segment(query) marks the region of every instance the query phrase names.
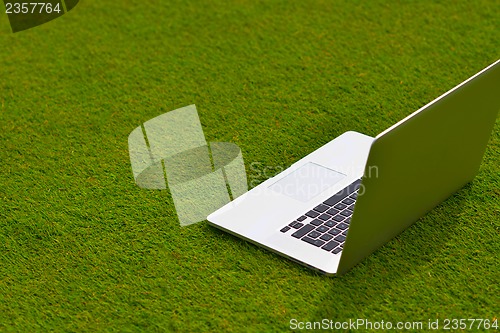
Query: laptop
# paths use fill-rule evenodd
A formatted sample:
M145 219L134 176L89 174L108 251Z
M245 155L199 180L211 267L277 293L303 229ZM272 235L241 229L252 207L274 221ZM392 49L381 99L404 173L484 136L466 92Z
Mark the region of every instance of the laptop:
M373 138L353 131L346 132L300 160L284 171L260 184L208 216L209 224L256 244L325 274L343 274L472 180L477 173L500 108L500 59L494 63Z

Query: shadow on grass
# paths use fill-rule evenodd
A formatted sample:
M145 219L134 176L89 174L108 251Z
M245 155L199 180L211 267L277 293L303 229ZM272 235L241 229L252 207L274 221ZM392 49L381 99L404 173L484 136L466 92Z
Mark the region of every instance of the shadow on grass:
M472 183L469 183L447 200L436 207L395 238L373 253L343 276L337 277L327 282L331 284L331 291L324 296L324 306L317 314L317 318L335 318L341 308L343 316L350 314L351 318L358 318L363 309L371 307L383 308L388 299L394 297L391 292L392 288L399 287L406 281L414 286L420 284L425 285L425 281L413 281L414 276L421 276L424 271L428 270L434 259L446 255L444 248L458 227L458 216L465 210L464 202L472 193ZM373 321L382 319L372 318ZM405 295L409 298L414 295ZM386 304L389 308L391 304Z

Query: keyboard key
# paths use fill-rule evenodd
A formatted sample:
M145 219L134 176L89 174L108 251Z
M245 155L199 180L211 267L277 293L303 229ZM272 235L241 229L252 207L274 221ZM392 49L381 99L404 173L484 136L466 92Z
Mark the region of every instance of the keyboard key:
M355 200L356 198L357 200L358 195L357 191L356 193L351 194L349 197Z
M302 216L298 218L297 221L301 222L305 220L307 217L306 216Z
M323 246L322 245L322 249L327 250L325 251L330 251L339 245L339 243L334 241L331 241L329 242Z
M345 188L343 189L327 200L323 203L329 206L333 206L354 192L359 188L361 181L362 180L358 179Z
M350 226L344 223L340 223L335 227L342 230L348 229L347 228Z
M348 217L352 215L352 211L348 210L345 210L340 213L340 214L346 217Z
M332 239L333 237L334 236L327 234L325 234L321 236L320 239L326 241L328 241Z
M344 235L339 235L333 239L337 241L340 242L344 242L346 238Z
M309 223L313 225L315 226L318 226L322 224L323 224L324 221L317 219L314 220Z
M341 191L324 202L322 202L326 205L330 206L330 207L335 205L339 202L344 199L348 196L348 193L345 193L342 189Z
M323 214L319 216L318 219L320 219L324 221L328 221L326 220L330 219L331 215L325 214Z
M296 231L296 232L291 235L296 238L300 238L302 237L311 231L316 227L312 226L314 225L309 224L305 225L300 229Z
M317 229L316 227L316 231L321 232L319 233L323 233L329 230L329 228L323 225L319 226Z
M329 209L329 206L328 206L321 204L314 208L315 211L322 213Z
M294 224L293 228L296 229L300 229L304 224L296 222L298 223Z
M348 210L353 211L354 209L354 205L355 204L351 205L348 207L347 208Z
M292 227L299 222L295 221L292 221L294 222L291 222L288 226Z
M342 203L346 204L347 205L353 204L355 201L353 199L347 198L343 200L342 199Z
M329 220L330 221L327 221L323 224L328 227L332 227L336 225L337 223L333 221Z
M341 234L345 236L346 236L348 232L348 229L346 230Z
M335 215L340 211L334 208L332 208L328 210L327 213L331 215Z
M311 237L312 238L317 238L322 234L319 232L315 231L311 231L307 236Z
M308 243L318 247L323 245L325 242L321 240L317 239L313 239L309 237L306 236L302 238L302 240Z
M335 236L341 233L342 231L338 229L334 228L333 228L329 230L328 233L329 234L333 235L334 236Z
M342 248L338 247L336 248L332 251L332 253L337 254L341 252L342 250Z
M285 232L286 232L291 229L289 226L285 226L285 227L280 230L280 231L284 233Z
M345 218L345 217L339 214L339 215L334 216L332 219L333 221L340 222L344 220Z
M350 224L351 220L351 217L348 218L343 221L343 223Z
M319 214L320 216L320 214L312 210L308 212L304 215L311 217L312 218L316 218Z
M336 205L333 207L339 210L345 209L347 206L347 205L340 203Z

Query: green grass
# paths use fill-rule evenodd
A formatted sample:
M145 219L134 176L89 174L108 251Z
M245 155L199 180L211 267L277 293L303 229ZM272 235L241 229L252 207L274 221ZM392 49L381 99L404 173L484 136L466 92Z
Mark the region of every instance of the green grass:
M374 321L423 321L450 318L498 318L500 314L500 199L500 120L496 122L479 174L474 181L341 278L324 277L276 255L207 226L206 222L180 228L168 192L142 190L134 184L128 154L127 135L143 122L165 112L194 103L198 108L207 141L232 142L242 148L249 179L254 185L267 178L262 172L282 169L349 129L375 135L497 59L500 53L499 3L494 1L406 1L398 4L382 1L201 1L125 1L113 2L84 1L65 16L38 27L12 35L5 13L0 15L0 175L0 331L86 331L277 332L288 331L291 318L301 321L368 319Z

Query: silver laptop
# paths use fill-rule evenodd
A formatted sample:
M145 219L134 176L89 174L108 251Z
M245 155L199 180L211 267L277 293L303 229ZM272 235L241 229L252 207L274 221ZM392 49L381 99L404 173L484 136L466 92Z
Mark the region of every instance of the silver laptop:
M427 212L446 199L473 179L477 173L500 107L500 64L499 60L378 135L374 138L357 132L346 132L297 162L276 176L264 182L208 216L209 224L327 274L342 274L408 227Z

